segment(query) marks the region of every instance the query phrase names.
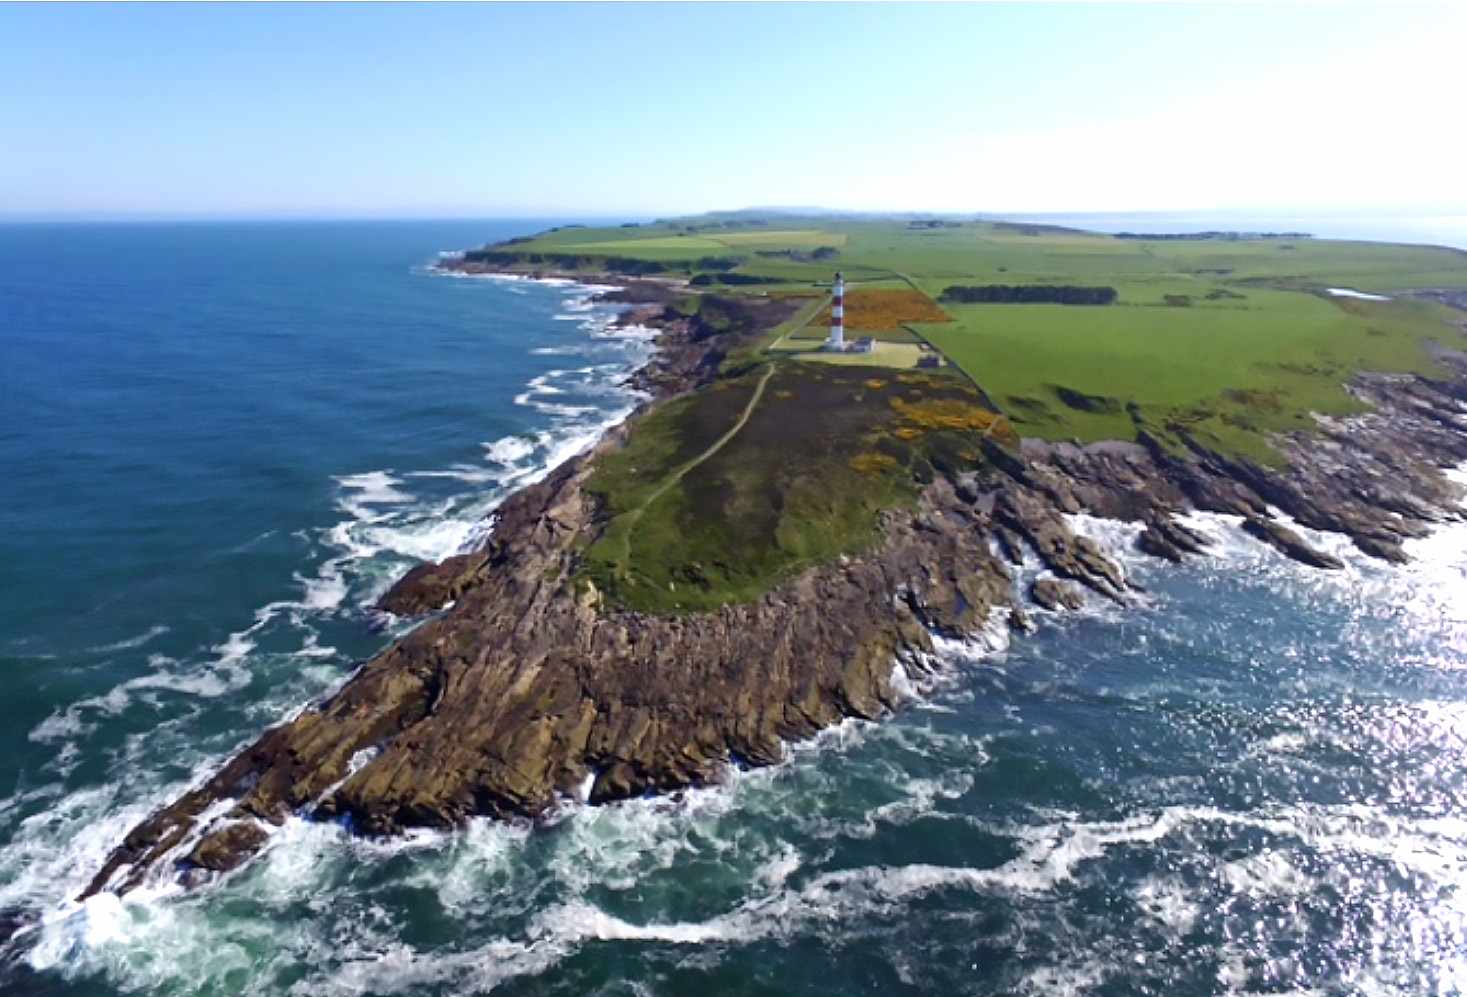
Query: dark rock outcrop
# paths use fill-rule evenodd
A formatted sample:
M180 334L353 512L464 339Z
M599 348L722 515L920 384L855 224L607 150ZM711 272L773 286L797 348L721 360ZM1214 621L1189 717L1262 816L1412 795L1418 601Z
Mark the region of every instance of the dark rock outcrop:
M487 561L487 555L481 551L451 557L437 563L429 562L414 567L380 599L378 609L398 615L414 616L437 610L454 600L465 590L480 579L479 573Z
M1035 603L1046 610L1055 611L1062 609L1077 610L1083 607L1084 599L1080 592L1071 584L1052 578L1042 578L1035 581L1030 587L1030 595Z
M1185 556L1203 553L1211 542L1206 536L1167 517L1158 515L1149 519L1145 529L1138 539L1139 549L1148 554L1179 564Z
M1251 517L1243 521L1242 529L1250 535L1274 547L1287 556L1309 566L1324 569L1343 569L1343 562L1334 556L1311 547L1297 532L1269 519Z
M1104 555L1091 539L1074 534L1053 507L1034 492L1017 486L1004 488L995 506L995 517L1002 524L1027 540L1047 566L1058 575L1078 582L1107 598L1122 603L1128 587L1118 567Z
M1008 618L1008 624L1011 630L1022 633L1033 633L1037 628L1029 614L1020 606L1014 605L1010 610Z
M214 872L228 871L236 867L264 844L268 837L268 832L251 818L224 825L213 831L194 847L187 857L187 862L202 869Z

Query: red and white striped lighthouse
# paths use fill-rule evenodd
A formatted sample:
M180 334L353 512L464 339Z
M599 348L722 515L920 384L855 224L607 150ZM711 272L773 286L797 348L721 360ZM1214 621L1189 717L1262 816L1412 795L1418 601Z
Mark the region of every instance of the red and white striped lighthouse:
M843 305L844 297L844 284L842 274L837 272L834 278L831 313L832 317L829 338L827 342L827 349L834 351L844 351L843 323L844 309Z

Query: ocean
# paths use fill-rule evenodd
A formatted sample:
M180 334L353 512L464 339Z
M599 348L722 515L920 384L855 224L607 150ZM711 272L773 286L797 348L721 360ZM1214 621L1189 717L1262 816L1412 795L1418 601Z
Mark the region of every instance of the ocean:
M386 842L350 838L337 825L290 820L258 860L224 882L187 894L157 890L71 901L128 828L275 722L336 687L387 641L366 608L407 566L472 544L498 499L588 444L639 402L624 382L651 346L581 285L436 276L427 269L437 254L542 227L524 221L0 226L0 918L24 923L0 963L5 995L216 994L298 995L952 993L977 994L1454 993L1467 985L1467 522L1407 544L1415 562L1400 568L1369 561L1337 537L1310 537L1348 562L1339 573L1309 571L1249 540L1225 517L1191 518L1218 541L1214 554L1178 568L1131 554L1131 527L1083 519L1148 591L1141 606L1038 617L1038 634L942 645L934 676L910 680L908 705L884 723L848 722L719 787L595 808L569 804L543 826L488 822Z

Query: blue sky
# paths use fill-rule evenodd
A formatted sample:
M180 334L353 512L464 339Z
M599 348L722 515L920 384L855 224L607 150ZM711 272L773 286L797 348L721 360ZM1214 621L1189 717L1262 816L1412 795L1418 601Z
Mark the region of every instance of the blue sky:
M876 210L1035 211L1464 209L1461 57L1467 14L1451 6L767 5L0 6L0 215L41 217L386 216L601 214L634 216L782 203Z

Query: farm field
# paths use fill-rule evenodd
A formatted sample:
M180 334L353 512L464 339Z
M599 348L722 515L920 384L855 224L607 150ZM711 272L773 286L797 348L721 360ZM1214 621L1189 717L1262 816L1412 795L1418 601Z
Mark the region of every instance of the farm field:
M669 251L677 253L711 253L727 248L723 242L709 238L682 236L635 238L567 244L559 250L565 252L598 253L635 256L639 253Z
M848 335L873 335L882 343L915 344L925 337L968 374L1025 435L1055 439L1132 439L1142 427L1178 448L1187 434L1207 446L1269 462L1278 459L1267 439L1270 432L1310 428L1313 413L1345 413L1358 407L1343 386L1357 370L1431 372L1430 342L1467 347L1459 322L1434 303L1403 298L1380 302L1331 297L1323 289L1338 286L1391 296L1418 288L1467 288L1467 253L1442 248L1294 237L1133 239L1040 225L951 219L758 217L736 214L679 219L631 228L562 229L513 246L518 252L605 253L663 263L690 278L709 255L730 272L770 282L722 288L724 293L757 295L801 290L824 296L835 269L846 274ZM1115 288L1114 305L962 304L942 300L947 287L1002 285L1022 287L1065 285ZM767 341L785 354L826 337L828 302ZM827 259L810 258L817 247L833 247Z
M1310 428L1312 412L1340 415L1360 408L1343 386L1353 372L1363 370L1429 373L1435 366L1422 335L1427 329L1453 335L1435 305L1417 302L1367 302L1280 291L1249 291L1248 307L1211 308L1118 306L1087 308L1052 305L949 305L954 323L921 327L923 334L984 387L1024 435L1055 439L1132 439L1141 426L1166 439L1185 431L1214 449L1245 454L1266 463L1274 460L1265 433Z

